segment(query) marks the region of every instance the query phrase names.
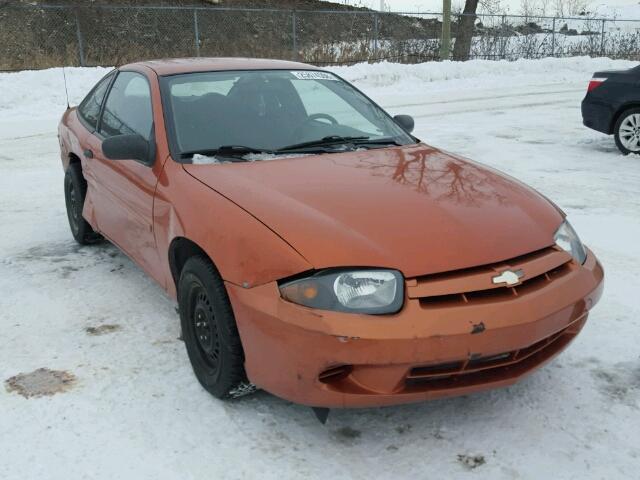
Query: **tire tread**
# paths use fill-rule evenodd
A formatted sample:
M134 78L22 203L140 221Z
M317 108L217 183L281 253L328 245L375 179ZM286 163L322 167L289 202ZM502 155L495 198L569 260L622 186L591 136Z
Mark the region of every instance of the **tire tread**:
M68 167L65 173L65 198L67 194L66 189L67 182L71 182L77 190L79 194L82 206L84 206L84 202L86 197L87 188L87 184L82 172L80 164L76 163L72 163ZM92 244L100 241L103 237L94 231L90 224L83 218L80 211L79 220L79 229L77 235L71 228L73 237L79 244L84 245Z
M196 370L198 367L192 363L195 373L203 387L219 399L233 399L232 392L243 384L247 383L247 378L244 366L244 352L234 315L223 280L213 263L206 257L199 255L194 255L187 260L181 272L179 284L179 291L180 314L184 329L187 320L182 298L185 292L180 291L184 288L182 284L186 274L197 272L204 273L207 278L198 277L208 291L211 300L214 305L214 310L219 326L225 329L225 341L221 346L228 353L227 362L223 362L223 368L218 385L209 385L204 382ZM186 337L183 331L183 338L187 341Z

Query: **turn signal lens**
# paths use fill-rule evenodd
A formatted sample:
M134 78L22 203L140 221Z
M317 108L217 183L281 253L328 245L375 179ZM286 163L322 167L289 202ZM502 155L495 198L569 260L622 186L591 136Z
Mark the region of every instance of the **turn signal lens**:
M303 296L307 299L311 300L317 297L318 291L317 287L314 285L309 285L304 288L303 292Z
M280 287L281 296L285 299L292 302L304 304L313 300L318 296L318 285L312 280L295 283L291 283L284 286Z

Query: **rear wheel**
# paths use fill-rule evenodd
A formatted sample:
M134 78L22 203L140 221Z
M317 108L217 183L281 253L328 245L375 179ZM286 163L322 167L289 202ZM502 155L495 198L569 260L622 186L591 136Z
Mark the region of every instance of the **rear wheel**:
M616 123L614 130L615 141L618 148L625 155L632 154L640 154L640 108L634 108L626 111L621 114Z
M237 397L251 392L254 388L247 380L244 368L244 355L234 316L223 281L214 266L206 257L195 256L188 259L181 272L178 287L178 299L183 339L196 377L203 387L213 395L222 399Z
M74 238L79 244L84 245L94 243L101 240L102 236L95 232L82 215L86 193L87 186L79 165L77 164L70 164L66 171L64 182L65 200L67 215L71 231Z

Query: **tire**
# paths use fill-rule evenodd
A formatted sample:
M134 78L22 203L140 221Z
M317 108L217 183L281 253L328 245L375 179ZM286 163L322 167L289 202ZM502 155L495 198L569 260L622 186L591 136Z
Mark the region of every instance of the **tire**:
M616 144L618 148L624 155L635 154L640 154L640 108L634 108L625 111L621 114L616 122L614 129L614 135Z
M71 232L74 238L79 244L84 245L95 243L102 240L102 236L95 232L82 215L87 188L86 181L83 176L80 165L76 164L72 164L66 169L64 183L65 201L68 219Z
M250 392L252 386L248 383L244 367L244 354L231 305L223 282L214 265L204 256L193 256L187 260L181 272L178 287L178 299L182 333L189 359L196 377L202 386L215 397L222 399L234 398Z

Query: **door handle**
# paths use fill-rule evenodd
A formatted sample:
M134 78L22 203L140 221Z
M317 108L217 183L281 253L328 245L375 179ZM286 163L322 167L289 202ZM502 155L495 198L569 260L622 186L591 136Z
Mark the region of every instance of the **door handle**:
M85 149L83 152L84 156L89 159L94 157L93 151L90 149Z

